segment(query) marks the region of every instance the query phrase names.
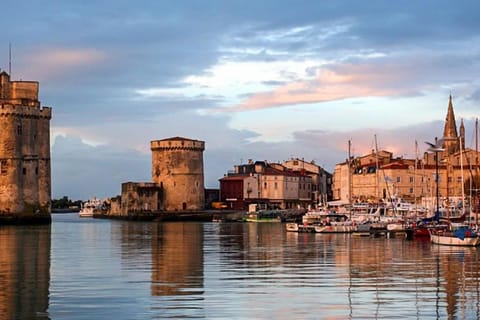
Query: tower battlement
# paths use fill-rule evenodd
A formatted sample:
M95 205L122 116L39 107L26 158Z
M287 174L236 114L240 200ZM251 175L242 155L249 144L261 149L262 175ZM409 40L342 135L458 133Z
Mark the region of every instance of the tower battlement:
M157 140L151 141L151 151L170 150L180 150L201 151L205 151L205 143L204 141L188 139L186 138L177 137L171 138L161 140Z
M40 118L51 119L52 113L52 107L36 107L21 105L15 105L7 103L2 103L0 106L0 116L5 117L11 116L15 117L26 118Z

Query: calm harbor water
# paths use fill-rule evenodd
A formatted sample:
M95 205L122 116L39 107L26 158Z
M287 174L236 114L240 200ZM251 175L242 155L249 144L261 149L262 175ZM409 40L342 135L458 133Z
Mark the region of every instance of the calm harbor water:
M480 319L480 289L479 248L453 248L432 245L428 242L380 238L357 238L350 235L303 234L287 233L284 224L226 223L150 223L78 218L76 214L54 214L52 226L19 227L0 226L0 319L152 319L169 318L233 319Z

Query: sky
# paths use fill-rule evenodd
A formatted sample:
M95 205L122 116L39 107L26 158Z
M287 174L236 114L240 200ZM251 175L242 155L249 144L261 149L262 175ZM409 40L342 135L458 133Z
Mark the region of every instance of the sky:
M480 115L480 1L347 1L225 0L126 1L122 0L88 1L12 1L2 8L0 53L0 68L9 71L9 43L11 43L11 80L39 81L41 105L53 107L51 126L52 198L80 199L112 197L121 194L121 182L151 182L151 160L150 141L178 136L205 141L204 164L206 188L219 188L219 180L236 165L245 163L250 159L277 162L295 158L313 161L333 174L334 165L347 159L349 139L353 156L365 154L376 148L391 151L395 157L413 158L427 150L426 142L442 136L450 94L458 127L462 118L466 129L466 147L475 148L475 119Z

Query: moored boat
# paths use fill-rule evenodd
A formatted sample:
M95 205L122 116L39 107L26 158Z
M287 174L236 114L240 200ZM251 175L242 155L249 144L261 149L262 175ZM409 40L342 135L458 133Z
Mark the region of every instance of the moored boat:
M281 214L281 210L258 210L260 211L248 212L247 212L244 218L244 221L249 222L282 222Z
M480 245L480 238L475 230L466 225L462 224L451 224L449 229L436 229L430 228L429 231L430 235L430 239L432 243L441 245L460 246L476 246Z
M100 199L94 198L89 200L82 203L82 206L79 212L79 217L93 217L94 214L96 210L100 210L102 205L102 201Z
M287 223L286 228L287 231L296 232L303 232L326 233L351 233L354 229L353 223L348 219L347 215L331 212L324 208L321 209L310 211L305 214L302 218L302 224L292 223Z

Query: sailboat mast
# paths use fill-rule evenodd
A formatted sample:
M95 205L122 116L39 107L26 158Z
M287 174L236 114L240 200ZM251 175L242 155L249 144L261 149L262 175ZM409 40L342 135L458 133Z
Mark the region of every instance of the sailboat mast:
M352 172L351 153L351 140L348 140L348 163L347 161L348 169L348 201L351 205L352 203ZM350 218L351 220L352 211L351 207L350 210Z
M475 203L475 209L474 207L476 218L476 224L478 227L478 210L479 202L478 189L479 173L478 152L478 118L476 118L475 127L475 142L476 146L475 161L476 168L475 183L475 195L476 195L474 203Z
M414 206L416 210L417 204L416 184L417 178L417 172L418 154L418 144L416 139L415 142L415 154L414 171L414 175L413 179L415 180L413 182Z
M462 143L460 140L460 158L461 176L462 194L462 216L464 216L465 212L465 188L464 184L463 165L463 152Z
M349 173L349 177L348 182L349 180L348 189L348 199L350 203L351 201L352 191L351 170L352 166L351 159L351 140L348 140L348 161Z
M375 192L376 200L378 203L380 198L379 189L379 176L378 172L379 168L378 149L377 138L376 134L374 135L375 141L375 149L376 167L376 171L375 169L376 177L376 183L375 188L376 188Z

